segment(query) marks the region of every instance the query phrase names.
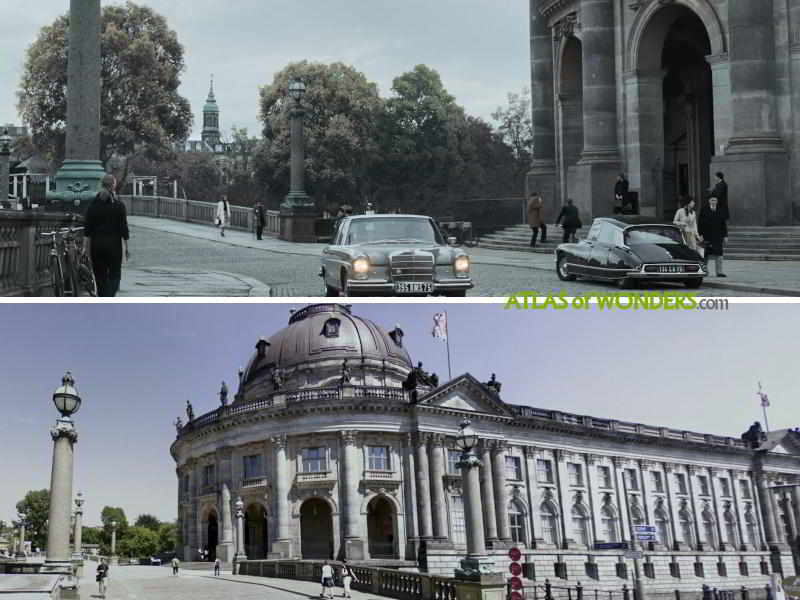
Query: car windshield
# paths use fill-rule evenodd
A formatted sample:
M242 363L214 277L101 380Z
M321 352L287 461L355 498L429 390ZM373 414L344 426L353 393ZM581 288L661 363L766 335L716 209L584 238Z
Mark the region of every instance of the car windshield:
M665 226L646 226L627 229L625 232L625 245L646 244L670 244L683 243L682 235L677 228Z
M350 224L345 243L347 245L383 242L388 243L417 242L443 244L440 235L429 219L421 218L387 217L372 219L355 219Z

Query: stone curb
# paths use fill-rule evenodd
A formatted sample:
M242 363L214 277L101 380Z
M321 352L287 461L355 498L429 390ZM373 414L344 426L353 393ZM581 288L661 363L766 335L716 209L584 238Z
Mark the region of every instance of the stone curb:
M126 273L137 274L144 274L144 279L149 275L174 273L176 275L180 275L187 276L196 275L205 277L209 275L227 278L242 284L248 288L248 292L246 297L269 297L271 288L262 282L247 276L221 271L203 271L176 269L164 267L130 268L123 267L123 274L121 290L125 292L124 295L117 295L121 298L154 297L152 296L144 296L135 294L133 290L125 284L126 280ZM169 294L163 297L176 297ZM201 297L188 295L186 297ZM129 282L131 278L127 278Z

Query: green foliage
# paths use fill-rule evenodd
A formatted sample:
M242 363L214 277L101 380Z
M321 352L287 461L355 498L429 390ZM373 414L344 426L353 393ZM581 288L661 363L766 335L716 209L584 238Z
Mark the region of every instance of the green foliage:
M103 540L103 529L100 527L83 527L81 536L83 544L102 544Z
M47 535L47 522L49 515L49 511L50 493L48 489L27 492L24 498L16 504L16 509L19 515L25 515L24 519L19 520L24 523L26 530L26 539L30 540L33 548L38 548L43 549L46 547Z
M130 1L123 5L108 5L103 7L101 40L102 56L101 135L100 159L105 163L114 154L127 156L139 151L154 159L170 155L172 144L186 138L191 128L192 116L189 102L178 93L180 75L184 68L183 48L164 18L148 7L137 5ZM67 42L69 14L56 18L54 23L41 29L38 37L28 49L18 96L18 109L24 121L29 124L34 142L41 150L60 161L63 156L66 114Z
M141 527L135 526L128 529L125 535L117 544L117 553L122 556L144 557L148 557L157 553L159 549L159 537L158 533L146 527Z
M136 527L142 527L158 532L160 528L161 524L160 520L153 515L149 514L142 514L137 517L135 524Z
M105 506L101 513L101 521L103 524L103 539L105 543L110 544L112 529L112 522L116 521L117 524L116 533L118 543L126 535L128 528L128 522L123 509L119 507L115 507Z
M177 544L177 526L176 522L170 523L163 522L158 530L159 544L159 548L158 553L166 553L175 551Z
M508 106L500 107L492 114L492 118L498 122L498 132L502 139L512 150L515 161L518 170L527 170L531 162L533 147L533 133L531 113L531 99L529 89L525 88L520 94L508 93Z

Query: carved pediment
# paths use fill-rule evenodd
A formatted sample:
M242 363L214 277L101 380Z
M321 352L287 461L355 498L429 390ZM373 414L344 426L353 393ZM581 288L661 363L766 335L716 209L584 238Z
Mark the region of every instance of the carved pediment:
M470 374L465 374L446 384L435 389L428 393L419 400L419 405L449 409L460 411L502 416L513 417L508 407L500 398L499 394L474 378Z

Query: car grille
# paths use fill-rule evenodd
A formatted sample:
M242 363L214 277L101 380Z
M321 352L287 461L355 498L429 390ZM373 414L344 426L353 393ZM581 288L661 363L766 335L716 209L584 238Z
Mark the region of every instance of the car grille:
M391 256L390 263L392 280L397 282L404 281L412 282L429 281L433 281L434 264L432 254L426 254L404 253Z
M668 264L664 265L645 265L644 272L653 273L677 274L686 273L698 273L700 270L700 266L696 264Z

